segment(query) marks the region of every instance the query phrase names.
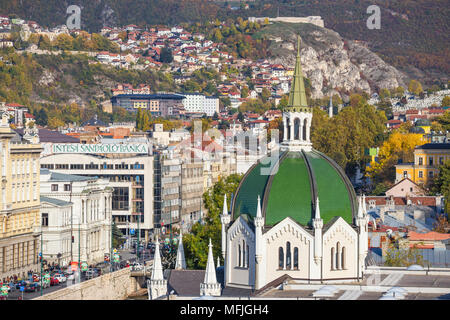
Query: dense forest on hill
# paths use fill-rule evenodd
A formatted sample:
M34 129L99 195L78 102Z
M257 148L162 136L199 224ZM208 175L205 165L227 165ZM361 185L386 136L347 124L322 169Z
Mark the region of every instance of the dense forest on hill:
M36 21L44 26L55 26L65 23L67 18L66 9L70 4L78 4L82 9L82 28L97 33L102 26L118 26L130 24L149 25L204 22L208 20L232 18L254 16L263 16L276 17L278 13L282 16L298 16L321 15L325 22L325 27L335 30L344 38L365 41L371 50L379 54L385 61L410 74L412 78L421 78L426 76L430 83L436 78L447 78L450 71L450 29L448 21L450 10L447 0L338 0L270 0L249 2L249 9L232 10L229 2L217 2L201 0L72 0L9 0L0 3L0 14L16 14L20 17ZM366 10L371 5L378 5L381 9L381 29L368 30L366 23L369 15Z

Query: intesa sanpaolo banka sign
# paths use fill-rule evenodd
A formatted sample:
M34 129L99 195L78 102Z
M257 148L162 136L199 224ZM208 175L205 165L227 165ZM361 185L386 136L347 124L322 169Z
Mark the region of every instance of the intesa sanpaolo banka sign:
M59 153L92 154L124 153L139 154L148 154L149 146L146 144L132 143L127 144L52 144L52 153Z

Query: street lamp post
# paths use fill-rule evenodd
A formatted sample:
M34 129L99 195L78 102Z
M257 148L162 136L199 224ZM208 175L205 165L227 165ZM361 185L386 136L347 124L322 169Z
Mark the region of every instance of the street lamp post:
M41 247L40 258L41 266L40 283L40 287L41 297L43 294L43 288L42 284L43 272L43 235L42 226L41 229Z

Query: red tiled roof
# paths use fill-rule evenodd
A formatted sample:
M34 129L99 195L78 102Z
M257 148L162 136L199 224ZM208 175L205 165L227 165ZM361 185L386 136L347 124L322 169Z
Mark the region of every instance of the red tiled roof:
M436 198L432 196L420 196L418 197L394 197L394 204L402 206L407 205L407 200L411 200L411 201L413 205L432 206L436 206ZM387 201L391 198L384 196L370 196L366 197L366 203L368 204L370 199L371 200L375 200L375 205L379 206L386 205Z
M434 249L434 244L410 244L409 246L410 248L423 249Z
M413 231L409 231L408 236L409 240L418 241L424 240L433 241L437 241L450 239L450 234L439 233L437 232L432 231L427 233L418 233Z

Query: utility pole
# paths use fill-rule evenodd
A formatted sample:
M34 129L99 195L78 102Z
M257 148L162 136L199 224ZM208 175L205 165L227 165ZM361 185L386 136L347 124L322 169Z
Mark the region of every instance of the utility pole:
M43 261L43 236L42 225L41 227L41 256L40 254L41 270L40 281L41 297L43 294Z
M137 260L139 263L140 254L139 256L140 239L140 222L141 216L139 211L138 215L137 228L138 229L137 236L137 241L136 248Z
M78 243L79 241L78 250L78 261L79 279L79 283L81 283L81 212L79 218L79 222Z

